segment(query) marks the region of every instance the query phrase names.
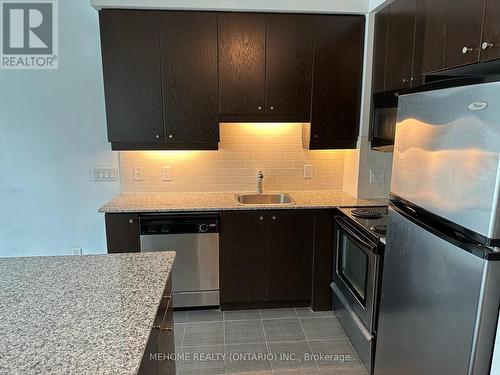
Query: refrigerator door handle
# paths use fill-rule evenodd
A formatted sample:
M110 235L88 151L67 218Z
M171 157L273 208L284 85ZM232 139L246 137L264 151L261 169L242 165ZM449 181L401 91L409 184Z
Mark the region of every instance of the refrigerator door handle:
M339 299L344 306L348 312L350 316L361 332L366 340L370 341L374 339L374 337L366 327L358 316L350 306L349 304L338 287L337 287L333 281L330 285L332 290Z

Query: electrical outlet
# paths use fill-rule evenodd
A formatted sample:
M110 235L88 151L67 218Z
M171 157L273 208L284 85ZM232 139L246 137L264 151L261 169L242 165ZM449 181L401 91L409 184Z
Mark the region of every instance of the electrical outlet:
M93 169L92 167L92 180L95 181L116 181L118 178L117 168L109 167L102 168L98 167L94 167Z
M313 165L304 165L304 179L312 179L313 177Z
M138 167L134 167L136 168L133 168L133 179L136 181L142 181L142 168Z
M83 253L83 249L79 248L74 248L70 251L72 251L72 255L82 255Z
M385 182L385 170L383 169L371 169L370 172L370 184L381 184Z
M162 181L171 181L172 177L171 172L171 167L163 167L162 170Z

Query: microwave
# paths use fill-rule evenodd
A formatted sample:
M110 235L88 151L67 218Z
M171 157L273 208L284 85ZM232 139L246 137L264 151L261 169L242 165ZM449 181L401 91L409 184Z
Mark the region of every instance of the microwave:
M390 92L373 93L372 114L370 136L371 145L372 149L385 152L393 152L395 132L397 120L398 95L396 91L388 91Z

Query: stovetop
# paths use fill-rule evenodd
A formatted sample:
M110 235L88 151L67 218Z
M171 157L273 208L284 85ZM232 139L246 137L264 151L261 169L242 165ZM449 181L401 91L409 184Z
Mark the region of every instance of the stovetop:
M340 211L352 221L356 224L364 229L373 237L385 244L386 234L384 229L387 229L388 221L388 209L387 205L382 207L367 207L345 208L341 208ZM366 215L366 218L362 217Z

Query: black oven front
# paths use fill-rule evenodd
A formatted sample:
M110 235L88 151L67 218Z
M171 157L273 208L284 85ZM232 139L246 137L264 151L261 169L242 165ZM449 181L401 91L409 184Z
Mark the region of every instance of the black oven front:
M333 283L336 287L337 292L340 292L342 300L350 306L347 307L356 314L369 332L375 331L375 312L377 307L379 278L380 256L377 251L378 245L367 236L342 216L335 216L335 225L334 260L333 279Z

